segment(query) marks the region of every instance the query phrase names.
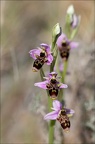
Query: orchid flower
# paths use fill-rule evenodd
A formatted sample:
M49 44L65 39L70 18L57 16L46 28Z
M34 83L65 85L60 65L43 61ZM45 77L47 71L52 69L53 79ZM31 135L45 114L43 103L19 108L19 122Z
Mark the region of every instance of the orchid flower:
M68 39L64 33L63 33L58 37L57 42L57 46L60 52L60 56L64 59L67 60L69 56L70 49L77 48L78 47L78 43L76 42L75 42L68 40Z
M51 108L53 111L45 115L44 118L46 120L58 120L59 121L61 125L64 130L68 131L70 127L70 124L69 117L73 116L74 112L75 114L74 110L65 108L63 108L61 103L57 100L54 100L53 103L53 108Z
M31 57L35 60L33 64L33 71L38 71L44 64L45 62L48 66L49 65L52 63L53 59L53 57L50 50L50 46L46 44L43 43L39 45L42 46L37 48L39 49L37 49L30 50L29 54L30 52L30 57Z
M56 99L58 95L59 90L62 88L66 88L69 87L65 84L61 83L56 79L59 79L59 77L57 77L57 73L56 72L53 72L49 73L48 77L44 77L46 80L42 82L35 83L34 85L39 87L43 89L47 89L49 92L49 94L52 99Z

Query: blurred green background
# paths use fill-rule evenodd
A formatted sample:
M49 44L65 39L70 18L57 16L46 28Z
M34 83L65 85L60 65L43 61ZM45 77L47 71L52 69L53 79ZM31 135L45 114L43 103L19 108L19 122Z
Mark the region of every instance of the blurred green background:
M94 66L95 58L94 40L95 38L95 17L94 13L95 7L95 1L91 0L59 1L8 1L0 0L1 12L1 31L1 55L0 59L1 65L1 144L37 144L48 143L48 131L47 122L43 120L43 116L48 112L47 97L45 91L38 88L34 87L34 83L40 81L40 73L32 73L32 67L33 59L29 55L30 50L37 47L40 43L44 43L51 44L51 32L52 28L55 24L59 22L62 28L66 20L65 19L66 11L69 5L73 3L77 15L81 15L81 23L79 31L77 36L74 40L80 42L79 48L71 51L69 62L68 71L71 73L66 77L66 81L65 83L69 86L67 90L65 90L65 96L66 106L75 110L75 114L71 121L71 128L70 132L65 134L63 130L60 130L60 126L58 122L56 123L55 130L55 138L54 143L57 144L94 144L95 142L95 117L95 89L94 91L95 83L95 64ZM46 67L47 71L48 69L47 65Z

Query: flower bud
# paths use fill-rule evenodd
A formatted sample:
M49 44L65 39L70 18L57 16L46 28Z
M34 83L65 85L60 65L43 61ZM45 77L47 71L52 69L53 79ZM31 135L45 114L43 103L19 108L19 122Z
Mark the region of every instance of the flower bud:
M74 9L73 5L70 5L67 10L67 14L72 15L74 14Z

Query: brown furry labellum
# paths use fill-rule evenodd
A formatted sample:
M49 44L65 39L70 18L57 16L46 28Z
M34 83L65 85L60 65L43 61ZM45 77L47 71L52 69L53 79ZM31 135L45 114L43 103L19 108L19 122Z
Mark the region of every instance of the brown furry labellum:
M62 48L59 48L60 52L60 55L63 60L68 60L70 52L70 48L68 44L68 42L67 44L64 40L62 43Z
M62 128L66 131L68 131L70 128L70 121L66 113L66 110L62 109L59 113L57 120L60 122Z
M45 55L45 51L42 51L40 54L40 56L37 55L36 58L38 58L34 61L33 66L33 71L36 72L40 69L41 69L45 62L47 61L45 57L46 53Z
M51 79L49 84L47 84L47 89L48 87L49 94L52 99L56 99L58 95L59 90L58 83L56 79L56 75L54 75Z

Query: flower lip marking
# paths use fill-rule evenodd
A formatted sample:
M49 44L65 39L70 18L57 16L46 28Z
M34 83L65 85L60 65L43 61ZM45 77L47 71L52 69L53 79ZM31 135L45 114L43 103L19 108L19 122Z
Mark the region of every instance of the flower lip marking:
M70 121L66 113L66 111L67 110L64 109L60 110L60 111L58 115L57 119L60 123L62 128L66 131L68 131L70 128Z
M49 89L49 92L50 96L52 99L56 99L58 95L58 89L53 87L54 88Z
M56 79L57 74L53 74L51 78L50 77L50 81L47 85L48 91L49 89L49 94L52 99L56 99L58 95L59 90L58 83L59 83Z
M40 57L45 57L45 52L43 50L40 54Z
M51 78L50 82L53 84L57 84L55 83L57 82L55 78L53 78L55 77Z
M33 68L37 69L38 71L44 64L45 60L42 58L40 57L36 59L33 64Z

